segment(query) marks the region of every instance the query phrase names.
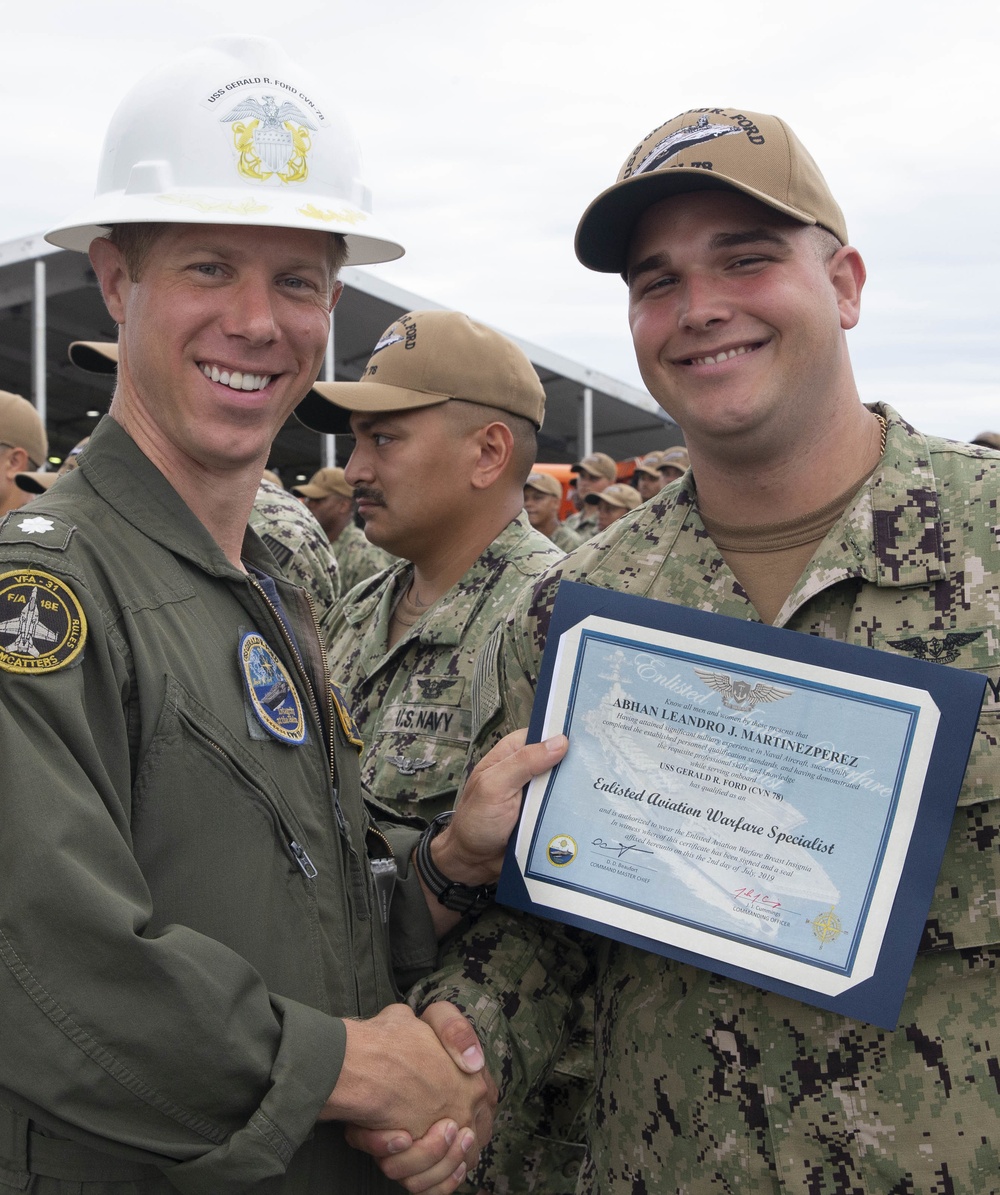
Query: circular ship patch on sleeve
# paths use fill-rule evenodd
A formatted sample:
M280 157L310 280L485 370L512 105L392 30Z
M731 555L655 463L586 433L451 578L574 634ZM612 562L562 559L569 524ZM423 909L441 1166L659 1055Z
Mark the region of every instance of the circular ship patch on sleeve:
M240 665L248 697L256 718L268 733L278 740L295 745L303 744L306 737L306 726L302 703L290 675L272 649L259 634L251 632L243 636L240 643Z
M63 668L79 657L85 643L87 627L85 615L77 598L64 582L48 573L37 570L24 570L0 574L0 669L16 673L47 673Z

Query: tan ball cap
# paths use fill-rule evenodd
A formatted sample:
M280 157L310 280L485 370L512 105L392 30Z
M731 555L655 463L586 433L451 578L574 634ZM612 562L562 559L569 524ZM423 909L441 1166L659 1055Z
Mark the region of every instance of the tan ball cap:
M0 444L23 449L36 467L45 462L48 452L48 442L44 427L35 407L22 396L8 391L0 390Z
M375 347L359 382L318 382L296 409L296 415L306 426L323 433L342 434L350 432L349 413L411 410L439 404L455 399L479 403L526 418L540 428L544 414L545 391L533 366L523 352L506 337L460 313L447 311L416 311L402 316L385 331Z
M577 473L586 473L592 477L614 481L617 476L617 466L613 458L604 453L596 452L585 457L571 467L571 471Z
M619 483L608 487L600 493L589 493L584 500L587 504L596 505L603 501L612 506L624 508L630 510L634 509L644 501L639 491L627 484Z
M657 470L677 469L683 472L690 468L690 461L687 449L683 447L675 447L661 453Z
M658 478L661 452L653 452L640 459L637 463L635 469L636 473L642 473L652 477Z
M524 483L524 488L530 488L547 495L562 498L563 493L559 480L550 474L542 472L531 472Z
M578 259L588 268L603 272L624 272L632 230L645 209L674 194L711 189L738 190L804 224L824 226L846 245L848 239L844 217L815 162L789 127L778 117L739 110L703 108L686 111L654 130L634 149L620 171L616 183L591 203L578 225L575 242Z
M324 498L334 494L343 497L353 497L353 487L345 480L344 469L339 467L324 467L317 471L306 484L292 487L292 492L303 497L317 499Z

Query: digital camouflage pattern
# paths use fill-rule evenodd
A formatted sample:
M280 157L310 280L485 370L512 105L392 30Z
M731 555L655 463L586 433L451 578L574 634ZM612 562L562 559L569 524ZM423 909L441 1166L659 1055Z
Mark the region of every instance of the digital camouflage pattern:
M484 1150L472 1184L497 1195L574 1195L585 1154L584 1142L593 1101L594 1077L593 1004L590 992L583 992L580 1001L567 1011L567 1034L556 1064L542 1085L536 1086L528 1100L513 1100L497 1110L491 1139Z
M493 625L508 612L517 594L563 556L546 537L533 530L522 511L484 551L462 578L387 652L389 626L396 600L411 585L412 565L404 560L355 589L339 606L329 642L332 673L348 699L366 747L362 763L362 782L376 796L406 813L429 819L452 808L464 772L472 721L472 678L479 655Z
M349 521L332 545L340 573L340 593L347 595L356 585L397 562L397 558L369 541L363 531Z
M564 553L568 553L583 543L588 537L574 530L565 522L561 522L556 527L551 537L552 542Z
M331 668L349 700L366 748L362 763L362 780L378 798L403 811L429 819L452 808L463 776L472 722L472 679L478 658L493 626L506 615L519 591L529 586L563 555L546 537L532 529L523 511L502 531L456 585L386 653L389 626L396 601L411 583L412 567L407 561L365 583L340 604L330 649ZM499 1120L481 1169L480 1180L504 1195L533 1191L556 1195L574 1192L582 1154L578 1123L581 1094L590 1091L590 1040L569 1067L583 1070L583 1077L571 1073L545 1089L531 1105ZM565 1130L579 1135L553 1142Z
M341 593L341 586L338 562L324 530L302 502L292 494L264 479L257 490L248 525L260 536L288 579L306 590L311 597L322 641L328 646L335 604Z
M581 541L585 541L597 534L598 530L596 507L578 511L570 515L561 524L581 537Z
M1000 997L1000 515L1000 453L922 436L884 406L889 425L884 460L826 537L775 621L778 626L892 652L914 654L983 673L989 684L936 890L896 1032L888 1032L629 947L492 909L442 957L444 969L416 995L450 992L473 1013L501 1082L535 1083L543 1076L559 1034L556 1024L591 975L596 983L596 1098L580 1191L605 1195L712 1194L744 1191L836 1195L971 1195L1000 1190L1000 1032L996 1026ZM701 525L690 474L571 556L517 603L503 634L490 641L475 686L485 705L472 755L478 756L505 731L526 723L550 614L560 577L747 619L758 616ZM478 976L494 995L467 997L464 986Z

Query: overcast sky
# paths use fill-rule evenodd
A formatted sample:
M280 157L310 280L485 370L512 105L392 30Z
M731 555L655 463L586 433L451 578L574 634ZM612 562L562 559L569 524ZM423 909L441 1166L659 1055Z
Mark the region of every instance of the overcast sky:
M690 107L733 105L784 116L817 159L846 215L850 235L870 271L861 323L850 337L862 398L887 400L924 430L962 439L1000 425L1000 233L1000 113L994 81L1000 53L1000 6L993 0L952 0L951 4L847 0L831 6L776 0L673 5L667 0L507 0L494 6L460 0L423 0L289 5L260 0L89 0L48 0L43 8L5 4L0 243L42 231L87 201L107 120L127 88L154 65L216 34L238 32L271 35L327 84L359 135L377 216L408 248L402 261L369 268L389 281L632 384L641 385L631 353L621 279L590 273L576 262L572 248L574 228L587 203L612 182L632 146L661 122Z

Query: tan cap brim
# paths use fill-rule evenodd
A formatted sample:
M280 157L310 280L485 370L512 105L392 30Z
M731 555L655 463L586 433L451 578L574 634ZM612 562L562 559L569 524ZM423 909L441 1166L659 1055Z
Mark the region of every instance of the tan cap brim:
M116 374L118 358L118 346L116 342L100 342L74 341L69 345L68 354L71 363L88 372L107 375Z
M350 413L355 412L382 412L400 410L413 410L444 403L454 396L412 390L374 382L317 382L296 408L295 415L305 426L326 434L350 434Z
M598 272L625 273L628 250L635 226L644 212L659 201L676 194L709 190L734 190L742 192L804 224L815 225L817 220L807 213L782 202L759 190L708 170L686 167L673 167L665 171L634 176L607 189L592 202L580 220L575 237L576 255L583 265Z
M56 480L58 475L54 472L22 472L15 475L16 484L24 491L34 494L40 494L46 492Z

